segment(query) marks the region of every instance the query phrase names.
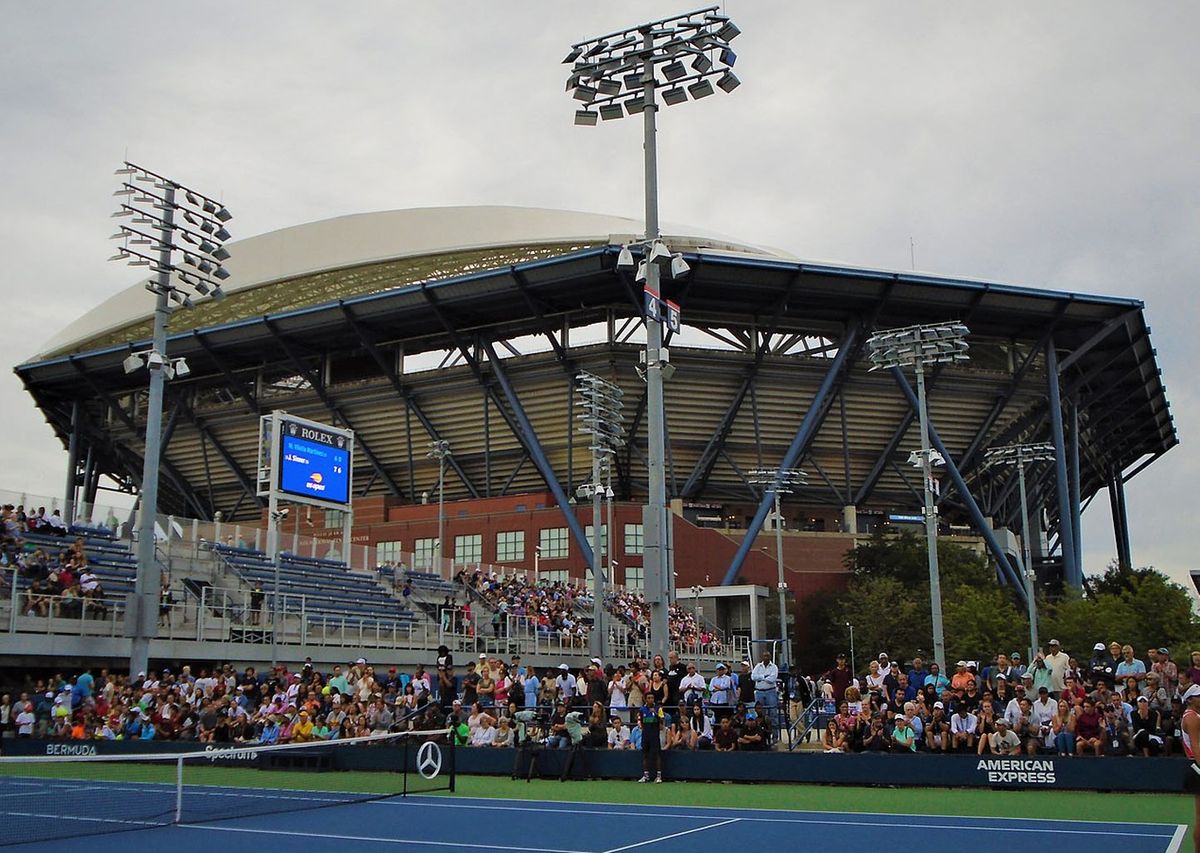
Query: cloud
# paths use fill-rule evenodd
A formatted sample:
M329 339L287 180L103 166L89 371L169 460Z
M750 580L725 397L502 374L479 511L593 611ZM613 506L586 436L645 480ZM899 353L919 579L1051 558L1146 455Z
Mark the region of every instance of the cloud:
M663 111L661 123L661 217L815 258L894 268L910 266L910 237L922 270L1046 287L1144 298L1183 444L1129 485L1135 558L1181 575L1194 561L1190 519L1198 457L1190 444L1200 412L1187 367L1197 360L1194 278L1200 263L1199 53L1200 8L1191 3L1143 7L1113 2L949 6L927 2L832 4L780 2L725 5L744 31L738 42L738 92ZM0 350L9 365L22 361L64 324L134 279L129 270L105 263L114 167L125 154L222 196L236 213L235 237L364 210L451 204L522 204L641 216L641 129L636 121L575 128L560 61L569 43L647 15L646 3L568 4L546 0L503 5L475 0L455 3L355 3L353 15L336 5L301 2L162 4L18 4L8 9L0 46L0 104L6 114L0 216L5 252ZM1 457L9 486L50 493L61 489L63 454L11 374L0 379L10 441ZM1114 550L1103 496L1085 514L1088 568L1096 571Z

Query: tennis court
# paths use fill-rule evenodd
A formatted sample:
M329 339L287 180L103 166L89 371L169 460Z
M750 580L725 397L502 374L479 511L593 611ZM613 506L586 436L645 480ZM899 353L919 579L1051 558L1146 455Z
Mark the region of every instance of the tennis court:
M454 853L466 849L520 853L621 853L632 850L660 853L753 847L832 851L910 843L916 833L934 832L944 845L969 849L974 853L1010 853L1015 846L1043 849L1087 849L1092 853L1171 853L1180 849L1187 828L1183 825L1009 818L956 817L728 808L510 800L428 795L349 801L352 795L339 792L206 787L203 796L215 798L236 811L237 802L253 797L255 810L268 810L277 798L277 813L187 824L153 825L152 820L127 825L137 833L118 832L122 818L60 808L63 802L85 803L93 781L7 778L0 782L0 797L16 796L22 804L39 801L58 805L45 811L46 821L76 821L93 825L105 834L90 835L86 842L89 851L128 851L130 843L182 853L261 851L269 838L307 840L307 849L332 849L352 842L357 850L394 850L405 845L430 853ZM123 793L131 798L175 797L175 787L167 783L104 783L105 797ZM10 850L49 853L78 849L79 837L10 846ZM0 823L41 817L37 813L8 811L0 801Z

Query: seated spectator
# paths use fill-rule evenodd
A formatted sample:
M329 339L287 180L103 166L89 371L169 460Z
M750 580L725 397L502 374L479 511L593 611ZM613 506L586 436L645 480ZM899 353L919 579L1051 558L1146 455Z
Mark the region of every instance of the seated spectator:
M1104 745L1104 740L1102 736L1102 716L1097 711L1095 701L1090 697L1083 702L1083 710L1075 717L1075 729L1076 745L1079 752L1091 750L1094 755L1101 756Z
M1002 717L995 721L995 730L988 735L985 741L981 741L980 755L983 751L983 745L986 741L988 752L999 755L1015 755L1020 754L1022 745L1019 737L1009 729L1007 721Z
M892 736L895 748L898 752L907 752L911 753L917 751L917 741L915 732L907 716L899 714L896 718Z
M1131 742L1133 749L1140 751L1143 756L1156 756L1161 754L1165 744L1163 734L1162 716L1160 712L1152 707L1150 700L1144 696L1137 698L1137 708L1131 725L1132 737Z
M964 752L971 753L975 752L978 719L965 704L960 704L951 718L950 729L952 747L955 752Z

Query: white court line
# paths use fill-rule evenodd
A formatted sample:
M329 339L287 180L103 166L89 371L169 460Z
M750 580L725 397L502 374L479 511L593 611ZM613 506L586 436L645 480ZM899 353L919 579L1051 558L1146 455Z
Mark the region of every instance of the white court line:
M655 844L679 837L716 828L738 822L741 818L734 818L723 821L663 836L607 850L603 853L618 853L648 845Z
M897 817L897 813L889 813L858 811L844 813L818 809L775 809L760 807L730 806L669 806L662 806L667 809L704 809L710 811L745 812L784 814L798 813L817 814L850 814L861 817ZM956 815L932 815L936 817L956 818L961 817L980 820L1002 822L1020 822L1094 824L1098 822L1084 819L1009 817L997 817L986 815ZM453 799L460 802L466 800L484 802L518 803L527 802L547 804L557 804L568 807L576 805L605 806L624 804L584 801L507 800L500 798L465 796L456 794ZM1176 829L1176 825L1150 822L1129 824L1120 821L1102 822L1107 823ZM423 797L427 800L439 801L446 798L429 794L413 794L406 799L415 800ZM665 816L660 812L654 816Z
M21 812L5 810L0 812L4 816L60 820L68 820L86 822L110 823L133 826L139 826L158 827L168 825L164 822L119 819L89 816L75 816L59 814L45 814L29 812Z
M1166 853L1179 853L1188 827L1185 825L1181 824L1176 827L1175 831L1167 848ZM1200 826L1197 830L1200 831Z
M411 839L394 839L370 836L263 829L206 825L177 824L175 828L182 829L272 835L280 835L337 840L348 840L379 843L420 845L505 851L514 851L518 853L589 853L589 851L566 850L538 847L506 846L474 842L470 843Z
M474 809L482 810L582 814L704 820L708 817L717 817L721 815L690 815L667 812L616 811L609 809L598 811L503 805L495 806L421 801L421 807ZM1122 831L1074 828L996 826L996 824L962 825L947 824L938 826L939 831L978 832L982 830L1002 828L1006 832L1065 834L1072 835L1100 835L1167 838L1171 836L1143 831ZM736 819L748 822L900 828L920 828L922 824L876 820L855 820L846 818L861 817L863 813L846 813L842 819L792 818L788 817L741 817ZM406 800L374 800L370 804L388 806L406 806ZM1053 819L1023 819L1053 824L1060 822ZM1008 818L974 818L981 821L1004 821ZM1144 824L1148 827L1166 827L1175 825L1155 824ZM1142 825L1117 822L1113 825L1136 826ZM1097 822L1073 821L1075 825ZM713 807L713 811L721 812L722 808ZM879 815L883 817L896 817L896 815ZM565 806L574 805L564 801Z

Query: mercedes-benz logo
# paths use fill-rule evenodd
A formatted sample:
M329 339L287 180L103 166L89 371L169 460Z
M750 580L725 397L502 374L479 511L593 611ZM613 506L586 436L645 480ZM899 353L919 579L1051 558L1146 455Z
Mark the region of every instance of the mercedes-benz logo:
M431 780L439 775L442 765L442 753L438 744L432 741L428 741L419 748L417 755L417 771L423 777Z

